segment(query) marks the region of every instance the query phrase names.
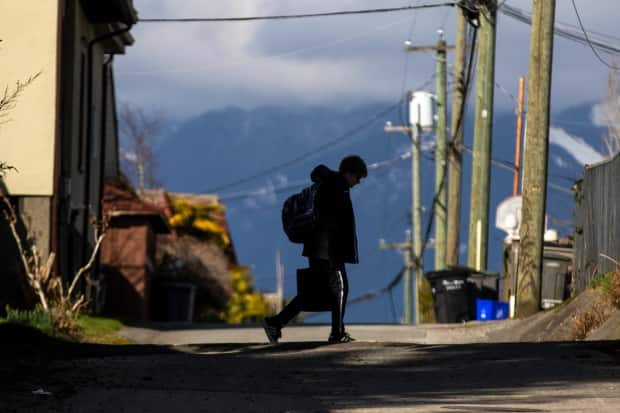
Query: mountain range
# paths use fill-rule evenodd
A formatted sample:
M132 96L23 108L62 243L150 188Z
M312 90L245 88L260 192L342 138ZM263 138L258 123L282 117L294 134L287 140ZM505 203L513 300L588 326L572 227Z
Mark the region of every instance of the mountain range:
M348 266L351 298L386 285L401 269L403 262L398 252L378 249L379 239L394 242L402 241L409 226L409 212L411 195L410 160L396 160L411 149L408 137L400 134L387 134L382 130L386 121L401 125L405 118L403 106L379 102L351 108L335 107L264 107L248 110L232 107L209 111L169 127L156 148L158 174L167 190L181 192L217 192L227 207L227 217L239 262L252 266L257 288L266 291L275 289L275 251L280 249L285 270L285 296L295 295L295 268L307 266L300 247L287 241L281 227L280 209L284 199L308 183L310 170L320 162L336 170L341 157L356 153L375 166L362 184L352 190L360 243L361 264ZM603 127L597 122L595 104L583 104L552 114L551 122L547 208L549 226L566 236L572 232L572 182L582 176L584 164L601 160ZM501 246L505 233L495 228L495 210L499 202L512 194L513 173L509 169L514 160L516 116L511 111L495 112L492 151L495 161L491 174L488 271L501 271ZM346 319L351 322L397 322L402 312L402 285L393 290L393 301L387 294L349 307ZM433 134L425 134L423 138L422 189L425 228L428 221L434 188ZM466 261L466 252L469 204L471 156L465 151L463 171L463 198L461 216L461 263ZM468 112L464 125L466 146L472 147L473 116ZM424 255L425 269L432 270L433 250L429 248ZM328 314L322 314L311 319L318 322L328 321Z

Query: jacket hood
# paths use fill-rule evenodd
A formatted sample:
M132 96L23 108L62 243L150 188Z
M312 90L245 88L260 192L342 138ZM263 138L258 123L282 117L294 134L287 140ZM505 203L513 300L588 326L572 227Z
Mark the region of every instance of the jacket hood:
M325 165L321 164L313 169L310 175L312 182L319 183L324 181L337 174L337 172L332 170Z

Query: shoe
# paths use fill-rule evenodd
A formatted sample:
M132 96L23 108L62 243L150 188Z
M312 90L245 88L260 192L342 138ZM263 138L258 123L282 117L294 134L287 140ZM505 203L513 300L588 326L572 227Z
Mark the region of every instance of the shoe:
M278 340L281 336L281 329L279 326L275 325L267 318L262 318L262 325L264 329L266 335L270 343L274 344L278 342Z
M356 340L347 333L345 331L344 333L337 335L333 335L333 334L329 336L328 343L332 344L339 343L348 343Z

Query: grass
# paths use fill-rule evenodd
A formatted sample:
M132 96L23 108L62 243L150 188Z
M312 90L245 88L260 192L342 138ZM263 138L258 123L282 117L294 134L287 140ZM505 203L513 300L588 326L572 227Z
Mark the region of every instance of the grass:
M616 272L610 271L611 272L604 273L596 276L591 282L591 288L596 289L600 289L607 293L611 292L612 286L612 281Z
M0 317L0 323L14 323L29 326L38 330L48 335L49 336L59 338L63 336L58 330L53 327L51 316L49 313L37 308L33 310L20 310L12 309L7 306L6 309L6 316L3 318Z
M591 288L599 289L605 293L616 307L620 309L620 271L616 270L601 274L594 278L591 284Z
M574 339L581 340L586 339L591 332L599 327L609 319L612 314L620 308L620 271L616 270L601 274L595 277L590 284L590 288L596 290L601 294L599 298L586 308L581 309L573 315L573 335Z
M122 328L123 324L119 321L111 318L97 317L83 315L78 318L78 324L80 328L79 333L79 341L83 342L103 344L129 344L128 340L118 335L118 331Z
M118 334L123 325L120 321L111 318L97 317L82 315L77 319L78 329L74 332L68 333L64 333L55 328L49 313L39 308L31 310L18 310L7 307L5 317L0 319L0 323L13 323L31 327L51 337L77 342L104 344L129 344L128 340Z

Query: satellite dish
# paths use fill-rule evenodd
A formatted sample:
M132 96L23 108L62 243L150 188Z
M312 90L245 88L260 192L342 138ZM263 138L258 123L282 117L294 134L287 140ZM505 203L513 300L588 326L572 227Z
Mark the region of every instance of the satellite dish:
M519 232L521 221L521 214L522 200L521 195L504 199L498 206L496 212L496 227L506 232L509 239L519 239Z

